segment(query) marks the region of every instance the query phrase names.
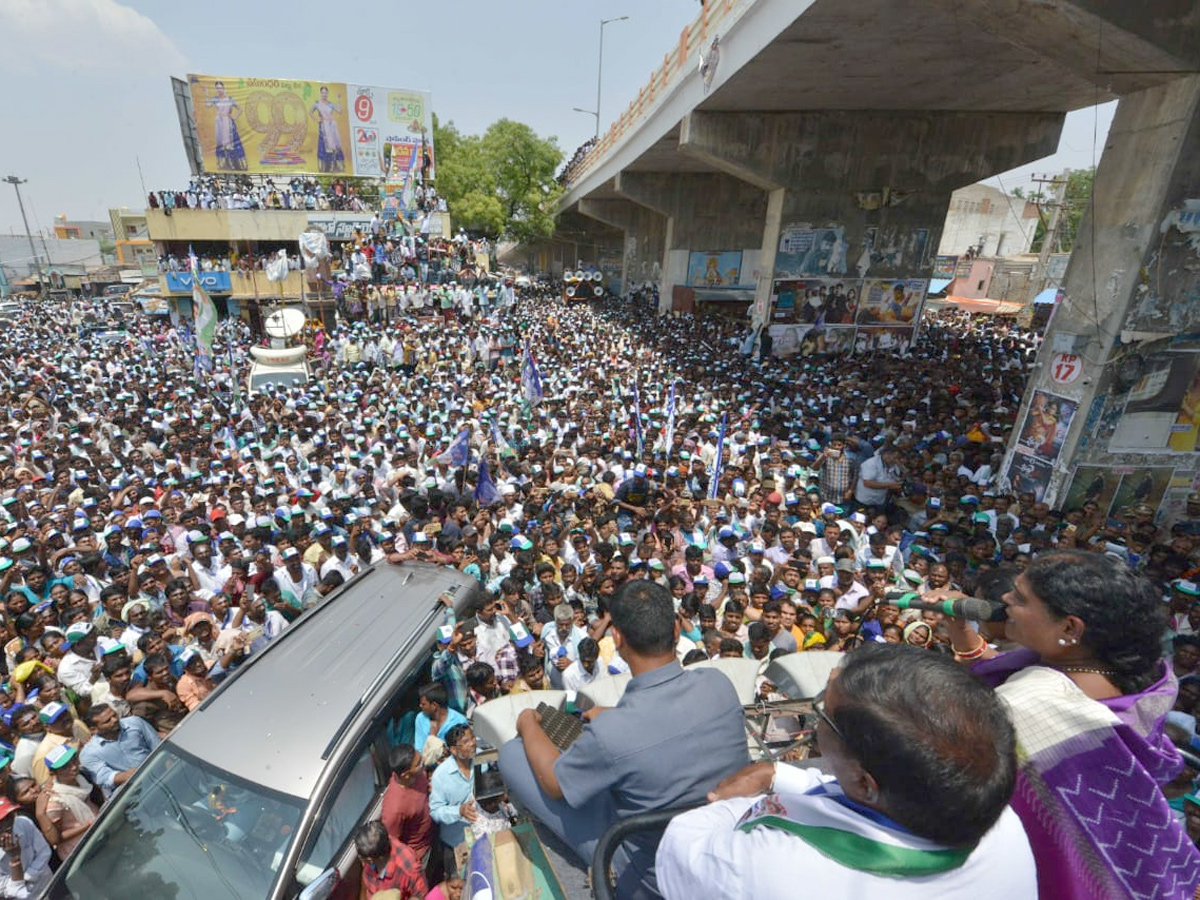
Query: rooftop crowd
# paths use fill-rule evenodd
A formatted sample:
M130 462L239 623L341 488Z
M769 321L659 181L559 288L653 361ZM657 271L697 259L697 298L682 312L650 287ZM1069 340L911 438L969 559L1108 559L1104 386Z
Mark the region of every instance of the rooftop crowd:
M353 183L340 178L320 180L297 177L277 183L273 178L230 175L206 175L191 179L186 189L151 191L146 197L149 209L163 209L169 213L176 209L292 210L372 212L378 206L379 198L365 193ZM423 212L445 209L445 202L439 196L434 185L421 182L414 187L413 207Z
M196 380L190 347L168 323L140 320L124 344L75 340L66 307L28 300L23 320L0 334L0 391L10 416L0 427L0 584L3 588L0 784L0 896L33 896L151 750L235 668L282 634L299 615L369 565L423 562L455 567L480 581L483 598L474 614L448 624L409 732L398 734L381 819L355 834L368 892L397 887L404 896L457 896L455 847L507 824L510 807L472 797L473 709L500 695L551 687L575 691L647 659L620 595L645 580L667 595L679 633L667 655L686 665L723 656L768 662L791 653L859 653L865 645L896 644L981 667L1018 636L969 631L939 612L898 609L889 591L1005 597L1039 573L1060 551L1079 551L1134 575L1171 621L1160 628L1149 606L1143 620L1167 650L1163 682L1182 681L1169 727L1183 747L1195 737L1200 680L1200 494L1189 497L1186 520L1164 530L1147 509L1055 509L1000 482L1000 465L1039 340L1015 325L950 313L929 317L912 349L869 355L759 359L741 323L655 314L652 297L563 307L549 290L426 288L413 272L421 303L386 303L316 339L311 382L232 400L244 377L245 347L216 347L212 379ZM1200 768L1178 769L1158 715L1146 720L1175 817L1200 837L1200 801L1191 793ZM1095 871L1127 888L1106 858ZM777 688L761 677L757 689L767 699ZM567 801L586 791L560 785ZM1123 695L1150 689L1138 680Z

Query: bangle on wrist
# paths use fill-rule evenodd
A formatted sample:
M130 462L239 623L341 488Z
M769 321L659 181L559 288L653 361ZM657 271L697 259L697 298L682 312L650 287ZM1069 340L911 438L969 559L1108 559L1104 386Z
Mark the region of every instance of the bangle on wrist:
M980 658L986 651L988 646L986 640L981 636L979 636L979 642L977 646L971 650L967 651L960 651L955 648L955 658L960 661L972 661Z

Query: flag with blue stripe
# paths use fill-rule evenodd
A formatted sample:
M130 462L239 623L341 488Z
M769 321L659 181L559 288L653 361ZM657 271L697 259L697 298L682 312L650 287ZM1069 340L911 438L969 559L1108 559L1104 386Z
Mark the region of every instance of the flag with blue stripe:
M521 377L522 393L525 400L529 405L534 406L540 403L544 397L544 391L542 379L531 348L527 344L523 364Z
M667 404L666 416L665 439L665 453L668 461L671 455L675 426L676 404L676 382L673 381L670 386Z
M637 382L635 379L633 389L633 405L634 431L637 455L640 461L643 454L644 445L641 418L640 405L640 396Z
M436 457L436 463L461 467L467 465L470 457L470 436L471 432L469 428L465 428L458 434L443 453Z
M719 430L715 458L709 488L709 499L718 499L718 486L723 466L723 455L728 413L723 413Z
M492 443L495 448L497 453L501 455L507 451L511 452L511 447L500 431L499 424L496 418L493 418L491 425L491 433Z
M481 507L489 506L501 501L501 494L490 474L486 460L482 460L480 464L477 482L474 494L475 501Z

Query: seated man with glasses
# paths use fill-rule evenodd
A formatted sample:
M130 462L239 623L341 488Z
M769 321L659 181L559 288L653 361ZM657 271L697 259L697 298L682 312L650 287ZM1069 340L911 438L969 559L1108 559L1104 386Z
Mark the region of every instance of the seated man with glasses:
M998 699L986 686L949 658L904 645L870 644L848 655L816 702L817 734L824 771L769 762L754 763L723 781L709 796L711 804L673 819L657 852L658 886L665 898L729 897L793 898L801 883L806 897L885 896L892 900L952 895L980 900L1037 896L1036 875L1031 849L1019 819L1008 806L1016 780L1015 734Z

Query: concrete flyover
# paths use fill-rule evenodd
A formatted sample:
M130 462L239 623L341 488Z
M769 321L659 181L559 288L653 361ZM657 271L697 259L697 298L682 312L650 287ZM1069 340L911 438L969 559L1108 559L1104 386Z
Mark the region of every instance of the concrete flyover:
M953 190L1054 153L1066 112L1119 98L1115 121L1099 162L1093 208L1086 214L1041 362L1026 399L1044 417L1047 393L1055 395L1062 418L1055 442L1010 446L1005 472L1014 487L1061 506L1077 463L1122 466L1152 471L1150 501L1199 478L1197 455L1158 444L1195 448L1200 415L1200 355L1192 345L1147 343L1200 329L1200 9L1194 0L755 0L709 0L626 110L568 176L557 238L612 260L623 289L649 281L659 285L661 311L692 308L697 301L748 303L753 322L805 321L808 297L814 310L835 294L843 301L823 324L887 337L884 346L910 338ZM1150 446L1127 447L1146 416L1120 426L1134 376L1166 366L1174 386L1196 376L1192 399L1163 397ZM1054 353L1077 359L1082 374L1071 379Z

